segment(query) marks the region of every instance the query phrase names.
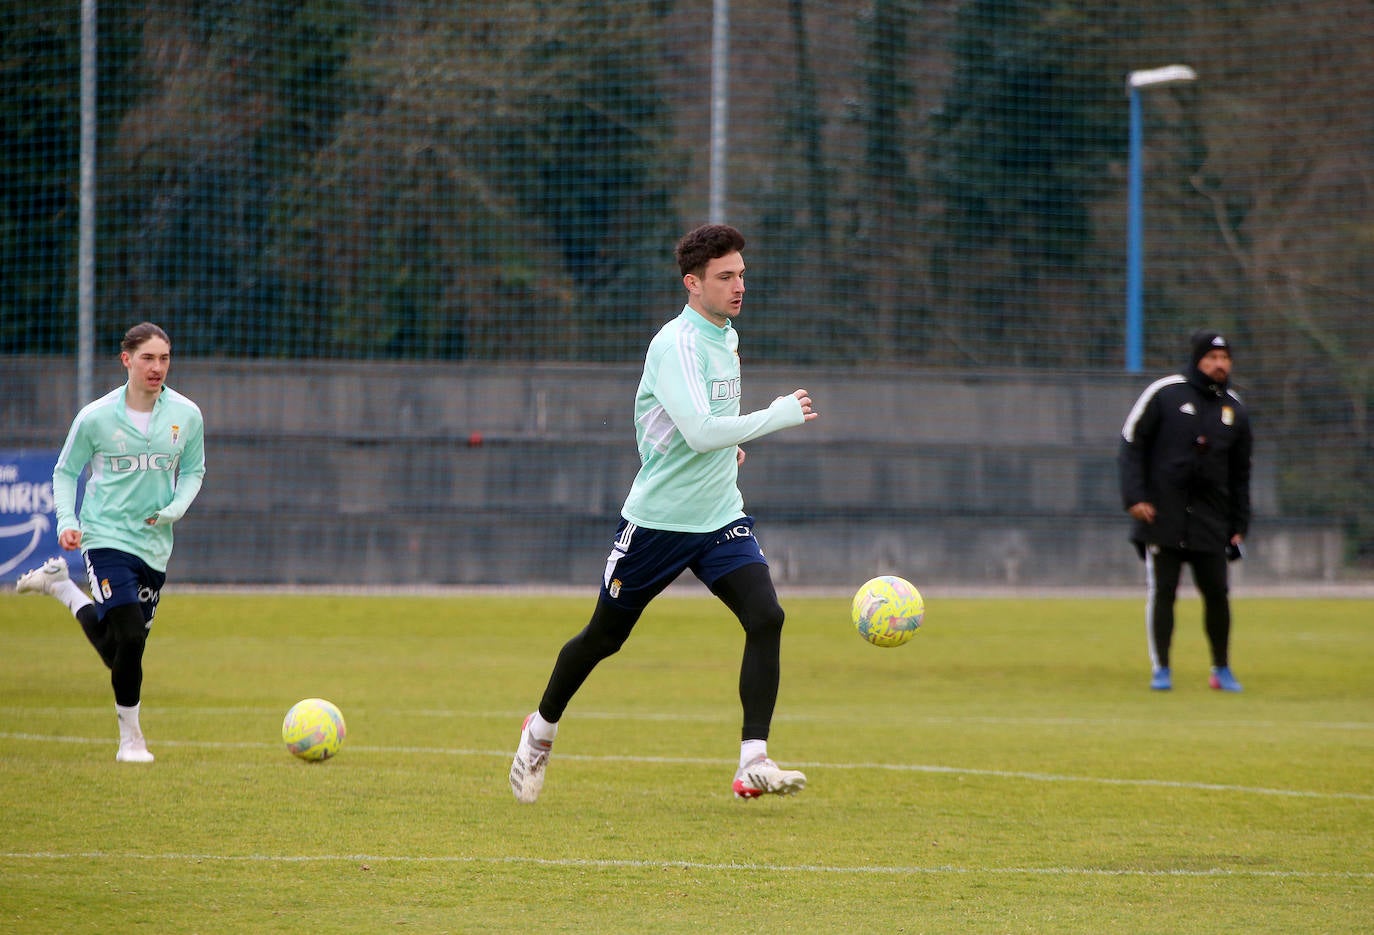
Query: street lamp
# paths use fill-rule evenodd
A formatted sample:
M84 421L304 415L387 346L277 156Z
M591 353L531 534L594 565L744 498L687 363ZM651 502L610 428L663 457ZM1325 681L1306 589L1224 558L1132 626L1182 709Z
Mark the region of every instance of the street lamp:
M713 0L710 123L708 199L708 223L725 223L727 142L728 124L730 0Z
M1126 370L1135 374L1141 371L1143 351L1143 291L1142 152L1143 123L1140 90L1196 81L1196 72L1186 65L1171 65L1153 69L1131 71L1128 76L1129 122L1128 208L1126 351Z

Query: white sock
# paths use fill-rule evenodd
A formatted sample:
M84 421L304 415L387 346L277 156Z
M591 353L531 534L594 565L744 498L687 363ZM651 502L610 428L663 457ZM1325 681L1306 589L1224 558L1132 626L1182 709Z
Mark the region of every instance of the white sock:
M125 706L115 704L120 733L121 742L141 739L142 735L139 717L142 702L133 706Z
M93 603L89 596L78 586L70 578L50 586L50 594L65 605L74 616L84 607Z
M740 767L746 766L753 761L761 757L767 757L767 741L754 739L742 741L740 756Z
M548 722L536 711L529 720L527 727L532 737L538 740L550 743L554 741L558 727L557 722Z

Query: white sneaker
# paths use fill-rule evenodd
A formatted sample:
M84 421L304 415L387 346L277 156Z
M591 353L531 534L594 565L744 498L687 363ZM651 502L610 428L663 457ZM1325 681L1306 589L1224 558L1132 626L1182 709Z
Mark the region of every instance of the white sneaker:
M745 766L740 768L735 775L733 789L735 796L742 799L753 799L766 794L791 795L802 791L806 784L806 777L799 771L782 769L768 757L758 757Z
M537 740L530 735L528 728L529 721L533 718L533 712L523 721L520 741L509 774L509 779L515 798L522 803L534 803L542 790L545 770L553 742Z
M70 580L66 562L61 557L52 557L45 561L42 565L23 574L16 582L16 593L38 593L51 595L53 586L64 580Z
M144 763L153 762L155 758L147 749L146 741L142 737L121 741L116 758L117 762Z

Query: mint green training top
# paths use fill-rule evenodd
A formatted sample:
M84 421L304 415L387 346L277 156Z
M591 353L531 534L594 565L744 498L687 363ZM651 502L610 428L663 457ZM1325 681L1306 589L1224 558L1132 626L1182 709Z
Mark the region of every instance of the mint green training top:
M54 469L53 485L58 532L80 528L82 536L81 550L108 548L136 555L157 571L165 572L173 547L172 525L183 516L200 489L205 469L202 414L194 402L164 384L153 407L146 436L128 417L126 401L127 383L81 409L73 422ZM78 478L89 465L90 471L78 519L75 500ZM154 526L145 522L156 516Z
M736 447L753 439L805 421L799 400L791 395L776 398L766 409L740 416L741 384L737 333L729 323L718 328L689 306L659 331L649 345L635 404L636 434L641 466L622 509L623 518L644 528L686 532L712 532L743 516L743 498L737 486Z

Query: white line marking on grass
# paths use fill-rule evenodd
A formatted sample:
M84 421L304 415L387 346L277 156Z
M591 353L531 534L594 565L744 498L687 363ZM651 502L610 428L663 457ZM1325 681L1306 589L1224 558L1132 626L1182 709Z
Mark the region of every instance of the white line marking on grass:
M1059 783L1086 783L1112 785L1174 788L1207 791L1237 792L1264 795L1306 798L1365 800L1374 801L1374 794L1347 792L1320 792L1185 781L1132 778L1087 777L1031 772L977 769L914 764L840 764L798 763L797 766L850 770L879 770L939 773L1018 779L1040 782Z
M0 860L25 861L111 860L128 861L259 863L382 863L520 865L551 867L606 869L627 869L773 872L791 874L854 875L1000 875L1189 878L1245 878L1374 880L1374 872L1348 871L1259 870L1225 868L1191 869L1151 869L1072 867L960 867L947 865L929 866L840 866L681 861L652 861L627 859L549 858L510 856L490 857L455 855L390 855L370 854L280 855L260 854L234 855L199 853L168 853L156 854L93 851L85 852L0 852Z
M158 717L184 716L188 717L223 716L235 717L250 716L284 716L290 705L285 705L280 708L238 706L230 707L219 706L159 708ZM91 715L106 716L110 710L108 705L94 706L38 706L34 707L0 706L0 716L11 717L21 717Z
M216 749L276 749L282 745L257 742L156 740L153 746L182 747ZM110 745L113 741L109 738L93 738L43 735L13 732L0 732L0 739L8 739L33 742L86 745Z
M933 715L917 718L922 722L930 724L968 724L1091 727L1095 726L1111 728L1126 725L1158 725L1158 719L1131 718L1021 717L987 716L944 716ZM1374 730L1374 721L1264 721L1233 719L1206 719L1195 721L1173 721L1173 725L1179 728L1211 728L1271 730L1277 728L1349 730ZM787 718L778 716L774 722Z
M817 770L882 771L972 776L1051 783L1073 783L1164 788L1315 799L1374 801L1374 794L1351 792L1324 792L1160 779L1077 776L1026 771L995 770L926 764L844 763L801 761L790 765ZM356 754L418 755L510 758L510 750L399 746L349 745L349 751ZM614 755L559 754L560 762L617 762L650 764L719 766L726 761L721 758ZM153 746L216 749L280 749L280 744L256 742L156 740ZM44 743L87 744L108 745L109 738L89 738L10 732L0 732L0 739Z
M1116 728L1125 725L1157 726L1158 720L1145 718L1017 717L982 715L921 715L903 722L942 725L977 724ZM1310 730L1374 731L1374 721L1283 721L1235 719L1203 719L1176 724L1188 728L1272 730L1278 728ZM693 714L669 712L578 711L577 720L631 722L733 724L739 715L732 711ZM381 707L358 708L358 713L373 717L391 716L408 718L423 717L465 720L521 721L530 711L524 709L507 711L443 709L392 709ZM249 716L284 716L286 708L238 706L159 708L158 717ZM11 718L22 717L79 715L107 715L108 706L44 706L38 707L0 706L0 716ZM800 723L851 724L856 718L845 714L794 714L777 714L773 723Z

